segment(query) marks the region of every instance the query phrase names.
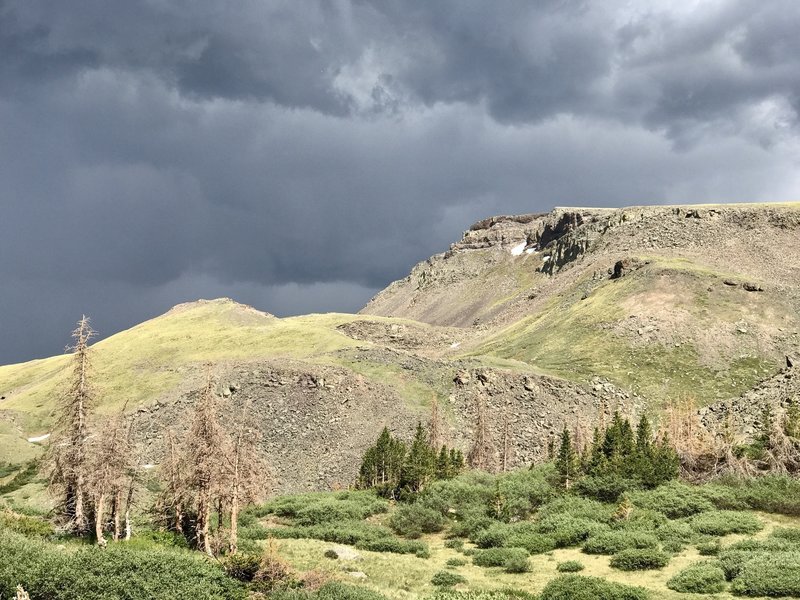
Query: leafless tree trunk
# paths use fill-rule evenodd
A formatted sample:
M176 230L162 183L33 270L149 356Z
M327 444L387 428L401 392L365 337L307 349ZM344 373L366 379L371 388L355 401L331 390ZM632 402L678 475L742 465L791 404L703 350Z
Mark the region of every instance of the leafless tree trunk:
M437 397L434 395L431 402L431 413L428 430L429 439L429 443L431 447L438 451L444 443L444 430Z
M475 435L472 447L468 455L468 462L472 468L493 472L496 468L496 452L487 423L486 404L483 394L479 393L476 397L476 420Z
M501 462L501 468L502 472L506 472L508 470L509 460L509 454L510 450L509 445L510 444L509 437L509 427L510 427L507 407L503 414L503 444Z
M93 402L93 393L90 383L90 372L91 366L89 344L95 333L90 327L89 318L83 315L72 334L74 345L70 348L73 352L72 380L69 389L62 399L61 410L57 420L57 432L52 436L48 451L49 478L50 488L60 499L62 516L72 531L81 535L87 531L87 494L86 490L88 421L88 414Z
M258 454L257 445L258 438L254 431L245 428L247 407L243 407L242 413L239 417L239 426L232 444L229 461L230 478L228 499L230 506L230 521L229 554L235 554L238 549L238 522L241 505L263 498L269 482L268 467Z
M209 368L206 385L195 407L195 412L186 442L186 453L184 461L188 468L185 486L195 491L195 521L195 533L197 546L209 555L213 555L210 533L211 515L215 495L220 491L222 486L226 440L225 432L219 424L216 412L216 397L213 379Z

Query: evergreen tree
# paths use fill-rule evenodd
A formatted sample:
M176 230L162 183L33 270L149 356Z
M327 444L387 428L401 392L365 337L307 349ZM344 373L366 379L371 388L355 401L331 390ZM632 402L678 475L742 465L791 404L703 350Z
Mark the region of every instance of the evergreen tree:
M645 486L653 488L666 482L678 478L680 467L680 459L665 433L659 443L653 445L650 464L650 468L642 479Z
M450 465L452 476L456 476L462 472L464 468L465 464L465 458L463 452L460 450L454 449L450 449Z
M579 476L580 468L579 458L573 446L568 429L565 424L561 437L561 441L556 462L556 466L560 482L568 491L574 481Z
M454 472L450 453L446 446L442 445L437 459L436 472L436 479L449 479L453 477L455 473Z
M359 486L365 488L378 488L379 492L392 497L400 485L401 476L406 454L405 444L391 435L388 428L384 427L374 446L366 451L362 461L359 478Z
M420 491L436 476L437 458L437 452L429 445L426 430L419 422L402 470L401 479L401 487L415 493Z

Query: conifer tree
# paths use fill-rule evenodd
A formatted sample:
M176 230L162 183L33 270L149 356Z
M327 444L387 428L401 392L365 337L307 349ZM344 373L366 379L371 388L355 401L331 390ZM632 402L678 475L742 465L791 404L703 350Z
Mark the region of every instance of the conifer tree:
M569 431L565 425L562 432L560 445L556 462L556 466L561 485L568 491L572 484L579 475L580 470L579 457L575 451L571 440Z
M437 456L436 452L429 444L426 432L421 423L418 423L402 472L401 485L406 489L415 493L421 491L436 475Z
M401 474L406 455L406 445L400 440L393 438L387 427L384 427L376 442L375 446L370 447L365 453L360 470L359 479L359 486L365 488L376 488L384 495L393 496L400 485Z
M455 449L450 449L450 461L451 477L454 477L458 475L463 471L465 464L465 459L462 451Z

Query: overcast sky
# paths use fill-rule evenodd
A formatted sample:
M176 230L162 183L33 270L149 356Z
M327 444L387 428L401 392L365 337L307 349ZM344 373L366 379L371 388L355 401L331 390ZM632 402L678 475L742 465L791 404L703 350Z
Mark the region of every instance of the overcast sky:
M391 280L404 276L416 262L447 248L473 222L488 215L545 211L556 205L608 206L684 202L784 201L800 199L800 3L795 0L613 1L531 0L250 0L0 0L0 364L61 353L73 324L85 311L102 335L110 335L190 299L228 296L281 316L321 310L355 311Z

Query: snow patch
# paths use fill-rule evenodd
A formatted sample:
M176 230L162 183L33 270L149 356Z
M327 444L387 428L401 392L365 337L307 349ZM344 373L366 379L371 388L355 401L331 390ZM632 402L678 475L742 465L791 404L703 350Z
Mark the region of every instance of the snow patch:
M520 256L523 252L524 251L527 244L527 243L528 242L524 241L519 244L513 247L510 251L513 256Z
M550 260L550 256L544 256L542 259L543 262L546 262Z
M142 468L146 470L150 470L154 468L155 468L156 465L148 463L149 464L146 464L142 465Z
M526 255L527 254L531 254L536 253L536 249L534 248L529 248L525 250Z
M450 345L450 348L454 349L459 347L462 344L459 342L455 342Z
M50 433L46 433L46 434L39 436L35 437L27 438L28 443L35 443L43 441L49 438L51 434Z

